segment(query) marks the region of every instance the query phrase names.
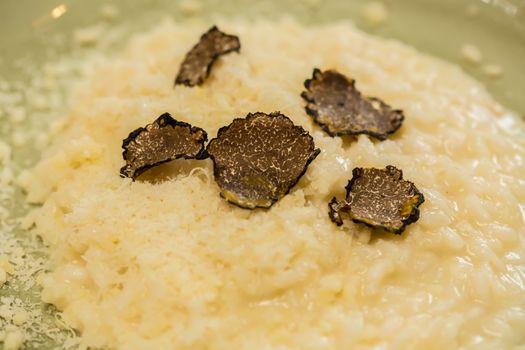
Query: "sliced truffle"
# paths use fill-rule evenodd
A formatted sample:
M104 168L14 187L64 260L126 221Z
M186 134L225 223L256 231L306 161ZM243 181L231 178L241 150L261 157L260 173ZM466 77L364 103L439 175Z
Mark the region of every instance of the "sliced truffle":
M129 177L134 179L148 169L166 162L179 158L184 158L188 159L199 158L204 149L204 145L207 140L207 134L203 129L191 126L190 124L173 119L170 114L166 113L159 117L152 123L143 128L139 128L130 133L128 137L123 140L123 157L126 162L125 166L121 168L120 173L122 177Z
M214 164L214 176L216 181L221 189L221 195L229 201L241 207L252 209L258 207L268 208L289 192L305 172L308 166L320 152L315 146L312 136L300 126L296 126L289 118L278 112L267 114L259 112L252 114L248 114L246 118L235 119L230 125L220 129L216 138L211 140L206 149Z
M306 89L301 95L307 102L306 111L330 136L343 135L353 135L366 134L384 141L388 135L399 129L404 119L404 115L401 110L394 109L378 98L368 97L363 96L355 86L355 80L350 79L334 70L328 70L323 72L318 69L314 69L312 78L305 81L304 85Z
M353 168L353 176L346 187L346 200L339 201L334 197L329 204L329 215L332 221L338 225L343 225L343 214L347 214L354 222L359 222L375 228L380 228L396 234L401 234L407 225L419 220L419 207L424 201L423 195L412 182L403 180L402 171L393 166L388 165L385 169L367 168Z
M199 41L187 54L181 65L174 84L182 84L189 87L202 84L209 75L211 68L216 60L222 55L229 53L233 51L239 52L240 48L240 41L238 37L233 35L229 35L222 32L215 26L214 26L201 36Z

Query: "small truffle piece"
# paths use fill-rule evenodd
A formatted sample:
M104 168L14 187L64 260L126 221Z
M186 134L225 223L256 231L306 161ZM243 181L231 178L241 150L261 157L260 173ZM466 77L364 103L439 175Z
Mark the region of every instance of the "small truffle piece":
M191 87L202 84L209 75L211 69L214 63L220 56L234 51L239 52L241 46L239 38L233 35L229 35L222 32L215 26L214 26L201 36L200 40L187 54L181 65L175 81L175 85L180 84Z
M363 223L371 227L378 228L397 234L401 234L407 225L419 220L419 207L424 201L423 195L412 182L404 180L402 171L390 165L384 169L368 168L354 168L352 178L346 187L346 200L339 201L334 197L329 204L329 215L332 221L338 225L342 225L344 212L355 222Z
M130 133L128 137L123 140L123 157L126 162L125 166L121 168L120 173L122 177L129 177L134 179L147 170L153 167L172 160L180 158L191 159L199 158L204 150L204 145L207 140L207 133L202 129L191 125L187 123L175 120L169 113L164 113L152 123L143 128L139 128Z
M315 148L314 140L310 134L300 126L296 126L289 118L278 112L268 114L257 112L235 120L228 126L223 127L219 130L216 138L211 140L206 149L207 154L214 162L214 178L221 189L221 195L230 202L243 208L252 209L257 207L268 208L290 191L307 169L308 165L316 158L321 150Z
M306 111L314 120L318 124L331 136L366 134L380 140L385 140L388 135L399 129L404 119L403 111L392 108L381 100L377 98L362 96L355 86L355 80L350 79L334 70L328 70L323 72L318 69L314 69L312 78L305 81L304 85L306 89L301 95L307 102Z

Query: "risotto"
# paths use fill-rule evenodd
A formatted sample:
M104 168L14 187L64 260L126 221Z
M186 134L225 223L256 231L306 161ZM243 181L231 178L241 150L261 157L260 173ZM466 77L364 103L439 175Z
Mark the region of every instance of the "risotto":
M29 202L42 204L27 217L27 223L50 245L52 270L41 278L44 300L62 309L65 321L81 332L83 346L122 349L446 349L511 349L525 345L525 124L493 100L483 87L455 66L432 58L400 43L366 35L345 21L321 26L304 26L292 20L217 22L221 29L241 37L242 49L217 61L206 83L198 87L173 86L173 79L184 56L210 24L184 24L166 20L150 31L133 37L118 56L103 59L72 93L70 112L35 168L22 174L19 181L27 191ZM232 205L220 197L210 160L177 160L150 170L137 181L121 178L122 140L133 130L147 124L163 113L205 129L211 137L233 120L255 111L279 111L310 133L321 151L295 187L270 209L245 210ZM301 94L313 68L334 69L355 79L360 90L404 111L403 127L383 143L367 137L330 137L306 114ZM342 198L354 166L383 168L389 164L403 170L405 178L414 182L425 197L420 219L399 236L350 222L338 228L328 217L328 201L335 196Z

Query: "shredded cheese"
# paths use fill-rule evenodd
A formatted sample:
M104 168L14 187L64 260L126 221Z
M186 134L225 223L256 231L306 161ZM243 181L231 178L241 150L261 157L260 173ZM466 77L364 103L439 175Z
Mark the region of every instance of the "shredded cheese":
M479 48L476 46L472 44L464 44L461 48L461 55L464 61L471 64L479 64L482 60L483 57L481 52Z
M182 59L209 24L176 24L169 19L150 31L132 38L119 57L98 60L99 66L85 77L73 96L71 108L63 122L56 127L39 164L22 174L18 181L28 192L28 201L42 203L24 222L50 245L52 270L39 276L43 299L62 309L64 322L82 332L82 346L128 349L232 349L475 348L511 348L520 344L525 333L525 282L520 272L525 260L524 219L520 209L525 201L525 169L519 154L525 154L525 125L517 116L498 105L479 83L466 76L459 68L424 55L397 42L364 35L346 22L307 27L292 21L218 21L219 28L241 36L242 51L220 59L202 88L173 87L173 78ZM231 206L219 196L210 161L175 161L148 171L138 182L120 178L117 170L122 166L121 143L131 130L149 123L164 112L203 128L213 137L219 128L250 112L279 110L309 131L322 151L296 187L270 210L248 211ZM376 142L363 135L355 139L329 137L306 115L300 93L313 68L334 68L353 77L364 94L381 98L407 115L402 129L386 142ZM327 218L327 201L334 195L341 196L354 166L383 167L389 163L404 170L404 177L416 183L427 199L421 210L421 219L399 237L348 222L340 229Z
M388 10L384 3L380 2L373 1L367 3L363 8L363 16L367 22L367 23L371 25L376 26L383 24L388 18Z
M503 73L503 69L500 65L494 64L488 64L484 66L483 65L483 70L486 75L490 78L495 79L497 79L501 77Z

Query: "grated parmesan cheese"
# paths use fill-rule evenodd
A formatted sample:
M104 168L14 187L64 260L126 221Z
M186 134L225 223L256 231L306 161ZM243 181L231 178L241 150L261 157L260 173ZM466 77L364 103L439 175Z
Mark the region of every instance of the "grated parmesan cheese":
M12 264L8 261L7 257L3 256L0 256L0 268L1 268L5 271L10 274L13 274L14 272L14 268Z
M3 349L6 350L17 350L21 348L24 341L24 334L22 331L18 330L13 330L7 332L4 339L4 345Z
M53 139L38 165L18 178L28 192L28 200L43 203L26 219L50 246L52 271L40 277L44 299L62 309L65 323L82 331L82 346L136 349L249 348L253 349L286 348L342 349L383 347L400 348L510 348L525 334L525 282L517 270L525 260L524 222L519 204L525 200L522 182L525 170L515 155L525 153L524 123L496 104L480 85L455 67L421 54L401 44L367 36L346 23L307 28L289 19L275 22L218 22L225 31L240 34L243 45L242 53L222 59L206 84L199 88L171 88L175 68L206 26L166 21L151 31L132 38L120 57L102 62L73 96L69 117L54 130ZM298 185L270 211L248 211L233 207L219 197L210 161L176 161L149 171L139 182L119 178L118 169L122 166L121 143L131 130L146 124L164 111L207 130L211 136L234 118L256 110L280 110L309 131L322 151ZM401 132L388 141L377 143L362 135L355 141L329 137L312 123L299 96L303 82L315 67L337 69L356 78L362 92L376 96L405 111L407 118ZM340 195L354 166L381 166L395 164L426 194L420 221L399 237L376 232L350 222L340 229L328 220L326 203L333 195Z
M113 4L104 4L100 9L100 13L104 19L111 21L116 19L119 15L119 10L117 6Z
M4 167L11 159L11 147L5 143L1 141L0 142L0 165L1 163Z
M198 0L183 0L181 1L180 1L178 6L180 10L183 14L190 15L195 15L201 12L203 7L202 3Z
M20 147L25 145L27 141L27 133L25 132L15 131L12 135L12 145L16 147Z
M102 34L104 30L104 26L99 24L100 25L96 25L75 30L73 34L74 40L77 44L81 46L86 47L96 46L99 42L101 38Z
M42 298L61 309L64 323L81 331L81 346L126 349L239 349L468 348L485 349L518 347L525 333L525 282L519 268L525 264L524 221L520 208L525 199L523 162L516 155L525 154L525 123L493 101L481 85L464 74L459 68L421 54L397 42L375 38L362 33L346 22L305 27L292 20L216 23L225 31L241 35L243 53L222 58L205 85L197 88L171 88L176 67L208 24L176 24L168 19L149 32L133 37L119 57L102 60L78 88L66 118L55 130L41 161L17 180L28 192L28 200L43 203L26 218L26 227L31 227L50 245L52 270L35 272L43 288ZM279 110L309 131L322 151L296 187L270 210L248 211L231 206L219 197L210 161L177 161L152 169L136 182L119 178L118 169L122 166L121 143L131 130L148 123L164 111L207 130L211 136L234 118L257 110L268 112ZM329 137L307 117L300 95L303 83L314 67L334 68L354 77L364 94L376 96L405 111L407 118L400 132L385 142L374 142L364 135L352 140ZM338 229L327 217L327 200L341 194L354 166L383 167L389 163L403 169L405 177L416 183L427 199L421 210L421 219L402 236L393 236L350 223Z
M48 63L41 69L36 69L31 62L25 61L21 64L30 76L25 84L20 81L0 81L0 118L4 118L0 132L0 189L0 349L32 349L55 348L58 343L62 349L78 348L78 338L71 328L58 328L54 319L60 314L52 315L52 307L44 307L44 303L39 298L39 288L36 284L35 276L48 268L46 255L47 251L37 237L21 230L21 217L27 209L14 182L22 166L30 161L25 150L31 137L46 129L51 119L56 117L64 107L65 103L62 94L55 91L49 93L49 82L53 81L58 91L66 91L74 79L70 72L63 69L67 59L62 62ZM55 65L61 67L61 72L52 77L45 71ZM17 72L16 77L22 79L25 73Z
M481 52L478 47L472 44L464 44L461 48L461 56L465 62L472 64L479 64L482 60L483 57Z
M374 2L368 2L363 8L362 14L364 18L370 25L377 26L383 24L388 18L388 12L387 7L381 2L372 1Z
M0 269L0 289L7 281L7 273L1 266Z
M18 107L19 108L15 108L8 112L10 119L11 122L17 124L23 122L26 118L26 112L24 108Z
M13 314L12 318L13 322L15 325L20 326L22 325L28 321L28 315L24 310L20 310Z
M501 77L503 73L503 69L500 65L494 64L488 64L484 66L483 67L483 71L489 78L493 79L497 79Z

